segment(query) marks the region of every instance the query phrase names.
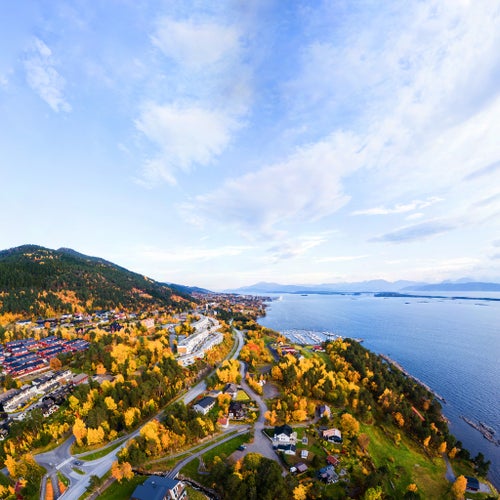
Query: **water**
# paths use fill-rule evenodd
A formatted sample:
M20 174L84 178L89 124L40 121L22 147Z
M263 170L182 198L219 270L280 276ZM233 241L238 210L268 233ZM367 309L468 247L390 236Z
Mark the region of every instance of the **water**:
M444 398L443 412L450 421L450 430L474 456L481 451L491 463L489 476L496 487L500 488L500 448L486 440L479 432L468 425L459 416L486 423L496 431L495 437L500 440L500 302L473 300L431 299L427 298L381 298L368 294L356 295L298 295L286 294L269 304L266 317L259 319L262 325L282 332L293 329L334 332L345 337L362 338L366 347L375 352L388 355ZM500 297L500 294L480 293L480 297Z

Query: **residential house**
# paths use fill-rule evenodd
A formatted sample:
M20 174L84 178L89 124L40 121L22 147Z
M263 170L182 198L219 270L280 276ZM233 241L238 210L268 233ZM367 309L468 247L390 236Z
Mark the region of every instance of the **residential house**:
M224 389L224 394L228 394L233 398L231 399L235 399L238 392L238 388L236 384L232 383L228 383Z
M278 452L280 451L288 455L295 455L296 453L296 445L291 443L280 443L275 446L273 445L275 450Z
M335 428L324 430L322 432L322 438L327 440L330 442L338 443L342 443L342 438L341 431Z
M337 457L330 455L328 455L326 459L328 465L331 465L335 467L340 463L339 459Z
M326 405L322 405L318 406L318 414L321 419L323 417L330 418L331 414L331 411L329 406L325 404Z
M334 483L338 481L339 477L337 473L335 471L333 466L332 465L328 465L325 467L321 468L318 472L318 477L323 481L328 484Z
M161 476L150 476L143 484L136 487L129 500L183 500L187 498L187 494L184 483L180 481Z
M217 422L220 427L226 429L228 428L230 419L228 418L230 417L220 417Z
M308 469L307 465L302 462L299 463L298 462L296 466L298 473L302 473L304 472Z
M239 420L244 419L246 416L246 411L242 403L241 402L231 401L229 405L228 415L230 419Z
M304 449L302 449L301 452L301 458L303 459L307 459L309 454L309 451Z
M280 444L288 444L292 443L295 444L297 437L297 435L289 425L286 424L281 426L276 426L274 430L273 446Z
M214 397L206 396L200 400L193 406L194 410L205 415L214 407L216 401Z

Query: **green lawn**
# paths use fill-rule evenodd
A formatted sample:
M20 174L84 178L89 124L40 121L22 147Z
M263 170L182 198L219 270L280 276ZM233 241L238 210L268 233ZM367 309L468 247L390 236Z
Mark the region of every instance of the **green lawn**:
M147 476L135 476L130 481L124 480L120 483L117 481L113 482L106 490L99 495L99 500L122 500L130 498L134 490L138 485L143 483L147 478Z
M236 396L235 401L241 402L245 402L250 401L250 398L244 390L240 389L237 393Z
M59 480L67 487L68 487L70 483L68 478L65 476L59 471L58 470L57 475Z
M214 460L215 456L218 456L224 460L228 457L241 445L248 442L250 438L249 434L245 434L243 435L237 436L227 442L223 443L209 451L203 454L203 459L206 464L210 464Z
M449 498L449 484L445 477L446 467L443 458L437 457L431 460L418 448L416 444L403 437L398 447L390 434L398 431L389 428L385 434L381 428L367 425L362 425L360 430L369 436L370 440L368 451L376 468L385 467L388 471L383 490L404 496L407 486L411 483L415 483L420 491L422 498L438 498L442 499Z
M123 442L119 442L112 445L99 450L92 453L87 454L84 456L77 457L81 460L85 461L89 461L96 460L96 459L101 458L120 446Z

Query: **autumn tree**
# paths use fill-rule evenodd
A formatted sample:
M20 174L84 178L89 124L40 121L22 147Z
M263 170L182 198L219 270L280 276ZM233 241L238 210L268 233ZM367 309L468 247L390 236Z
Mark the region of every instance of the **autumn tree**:
M453 484L451 490L454 499L459 500L463 500L467 485L467 480L463 475L459 475Z
M358 434L360 426L358 421L354 417L348 413L344 413L341 418L341 423L343 431L348 437L353 437Z
M53 357L52 359L51 357L49 364L50 364L50 368L55 371L60 370L62 367L62 363L57 357Z
M307 498L308 489L307 486L301 483L294 488L293 493L293 499L296 500L306 500Z
M73 433L76 439L78 446L82 446L83 444L83 440L87 435L87 429L85 424L84 421L79 418L76 418L73 427Z

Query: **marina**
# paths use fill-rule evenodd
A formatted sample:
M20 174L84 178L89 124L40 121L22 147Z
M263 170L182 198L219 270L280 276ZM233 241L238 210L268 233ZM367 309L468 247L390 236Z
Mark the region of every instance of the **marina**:
M310 345L319 344L326 341L329 341L346 338L331 331L321 331L301 329L287 329L280 332L281 333L294 343L301 345ZM363 342L363 339L359 338L355 338L351 340L358 342Z

